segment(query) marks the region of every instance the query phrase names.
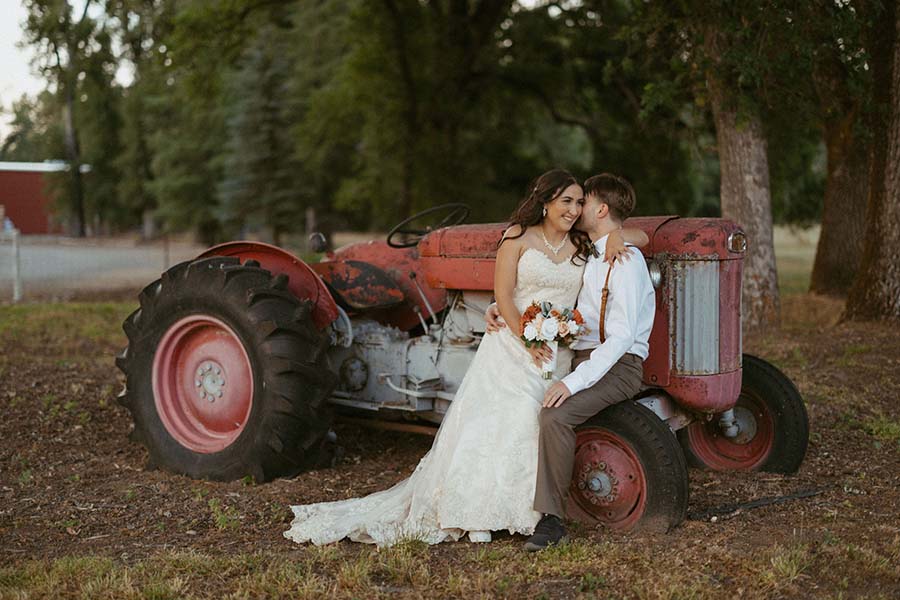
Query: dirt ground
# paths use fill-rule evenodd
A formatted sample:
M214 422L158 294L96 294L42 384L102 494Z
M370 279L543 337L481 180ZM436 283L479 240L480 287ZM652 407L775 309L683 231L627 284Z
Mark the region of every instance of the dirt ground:
M551 559L526 556L520 549L523 538L505 535L486 548L462 543L412 550L407 569L397 576L399 556L344 542L325 550L297 546L281 537L290 520L288 504L343 499L383 489L407 476L430 446L431 437L337 425L336 430L346 454L337 466L262 485L204 482L145 468L146 450L126 438L132 423L114 397L124 381L112 361L125 342L119 324L132 308L129 302L0 306L0 597L41 597L45 592L37 581L74 556L108 560L106 569L126 569L138 597L241 596L245 564L263 572L249 586L275 596L301 595L296 582L286 584L259 565L308 565L321 593L362 597L378 596L653 597L900 597L900 339L896 326L838 323L842 303L832 299L797 294L784 300L784 327L779 331L745 340L745 350L774 362L794 380L807 402L811 431L808 454L798 475L691 471L689 520L665 536L622 535L574 526L572 547ZM177 569L178 585L166 580L172 594L151 595L137 583L184 560L185 553L221 570L203 580ZM724 505L806 491L818 492L807 498L710 517L708 513ZM55 590L62 596L93 595L71 582ZM359 574L345 565L361 565Z

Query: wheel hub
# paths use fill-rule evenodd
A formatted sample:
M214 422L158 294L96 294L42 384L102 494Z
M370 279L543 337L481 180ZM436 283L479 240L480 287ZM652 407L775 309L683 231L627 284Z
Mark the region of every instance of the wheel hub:
M642 515L646 492L646 484L641 465L633 451L618 435L610 431L599 429L579 430L576 449L575 470L570 498L590 520L598 521L614 529L629 529Z
M735 422L739 431L735 437L729 438L724 435L717 421L698 422L691 424L686 430L687 441L691 450L702 463L708 467L719 470L751 470L759 467L768 457L774 445L775 435L774 416L763 398L749 391L742 391L733 410Z
M731 440L736 444L746 444L752 441L756 435L757 431L757 421L752 411L742 406L738 406L734 408L734 415L739 431L738 435Z
M195 387L198 388L200 398L213 403L218 398L223 398L226 381L222 367L216 361L206 361L197 369L196 374Z
M239 336L227 323L208 315L191 315L174 322L162 336L155 352L152 375L154 399L159 417L168 433L181 445L195 452L212 453L225 449L239 437L248 422L253 402L253 373L249 357Z

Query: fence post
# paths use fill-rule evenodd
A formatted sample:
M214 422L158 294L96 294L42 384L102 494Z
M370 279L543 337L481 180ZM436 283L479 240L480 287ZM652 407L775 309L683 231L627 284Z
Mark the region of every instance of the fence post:
M22 300L22 284L20 270L19 231L16 229L12 229L11 235L13 254L13 304Z

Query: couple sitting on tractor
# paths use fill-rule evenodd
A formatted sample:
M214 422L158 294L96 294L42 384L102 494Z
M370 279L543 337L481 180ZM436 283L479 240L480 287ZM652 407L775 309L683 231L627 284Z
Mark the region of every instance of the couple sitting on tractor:
M625 243L642 246L649 242L645 232L621 227L636 205L633 187L623 178L605 173L587 179L583 186L567 171L556 169L537 177L513 215L497 251L494 285L496 301L487 311L488 330L430 449L410 477L391 488L362 498L292 507L295 517L285 536L297 542L330 543L344 538L387 546L412 537L433 544L467 535L472 542L490 542L491 531L504 530L530 536L524 548L535 552L566 539L563 519L575 455L576 427L611 405L630 399L639 392L655 307L655 295L642 254L627 248ZM571 318L577 318L581 336L566 335ZM571 343L571 349L560 347L553 356L557 338ZM541 309L529 311L535 302Z

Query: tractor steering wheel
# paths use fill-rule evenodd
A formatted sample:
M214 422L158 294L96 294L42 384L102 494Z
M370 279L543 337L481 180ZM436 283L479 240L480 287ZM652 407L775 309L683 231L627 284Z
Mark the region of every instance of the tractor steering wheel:
M402 221L391 229L387 236L387 243L390 247L403 248L415 246L429 233L434 230L463 223L471 209L464 203L450 203L430 208L413 215ZM447 212L447 214L440 221L433 225L426 225L424 229L411 227L414 222L424 217Z

